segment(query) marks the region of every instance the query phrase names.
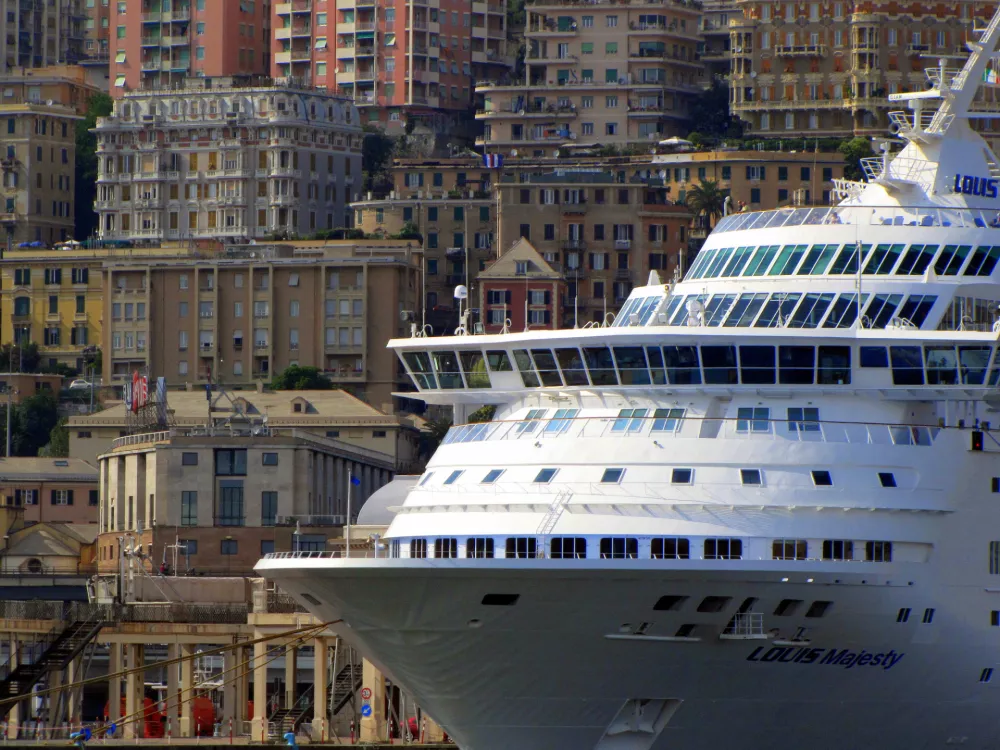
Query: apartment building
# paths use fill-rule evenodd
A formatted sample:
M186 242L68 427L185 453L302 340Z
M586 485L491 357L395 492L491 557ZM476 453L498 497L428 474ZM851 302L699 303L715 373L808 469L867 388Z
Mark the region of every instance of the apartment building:
M98 473L96 467L82 460L69 458L35 458L16 457L0 459L0 496L5 506L22 509L24 521L28 523L95 523L97 519L98 493Z
M492 264L478 275L478 302L485 333L514 332L562 328L568 316L571 325L574 318L567 310L574 302L566 297L567 286L563 275L549 264L527 239L520 238Z
M700 60L705 67L707 82L728 80L731 64L730 48L731 44L729 24L730 18L742 17L742 11L735 0L703 0L702 15L698 25L702 40L698 50Z
M578 0L528 0L527 5L525 80L478 84L476 90L484 100L475 117L483 122L484 134L478 142L514 155L546 156L568 146L591 144L622 146L651 143L672 135L687 135L690 102L706 85L705 69L698 59L700 5L690 0L601 0L583 3Z
M51 365L62 364L83 372L86 347L100 344L103 319L102 287L102 261L121 251L89 251L78 247L56 250L16 247L5 252L0 260L0 337L5 342L37 342L43 362Z
M124 437L116 440L111 451L97 458L100 479L98 555L98 571L106 574L118 571L121 537L132 536L155 561L175 559L171 545L179 543L177 571L221 575L248 575L261 555L277 551L326 551L328 538L339 537L348 516L355 517L369 495L390 481L395 467L389 455L358 448L340 441L294 431L273 432L259 420L255 426L218 433L198 428Z
M507 47L506 4L501 0L477 0L469 4L451 0L351 0L335 3L324 0L296 0L273 3L272 31L274 52L270 70L274 76L291 77L353 98L356 105L364 109L365 122L379 123L391 130L401 130L409 116L419 117L425 122L454 120L471 106L474 80L499 78L513 66L513 58Z
M407 380L394 354L386 349L388 339L410 333L400 312L420 310L420 251L418 243L403 241L342 242L231 246L216 251L210 248L167 248L130 260L110 259L104 264L101 344L105 384L120 384L136 370L165 377L169 386L214 381L233 387L252 387L293 365L320 367L335 384L368 402L393 409L393 391L406 390Z
M112 0L83 0L85 17L84 22L84 46L81 64L92 65L103 63L106 67L109 63L110 41L111 36ZM118 0L114 0L117 8Z
M8 72L12 69L76 63L83 56L84 26L84 0L0 0L0 16L3 20L0 32L0 58L3 62L3 72Z
M8 249L22 242L42 242L50 244L72 238L74 229L75 132L76 122L81 119L88 99L97 89L87 83L84 69L73 66L59 66L46 68L20 70L0 75L0 173L0 223L6 232L4 238Z
M307 237L323 230L350 226L352 215L348 207L361 176L361 127L357 110L349 100L319 90L289 85L244 84L237 79L188 78L181 89L126 92L115 104L112 116L97 121L98 177L96 211L99 216L99 239L160 242L175 239L230 238L240 240L274 237Z
M936 66L941 57L969 54L965 42L975 39L971 32L974 22L986 25L994 7L983 2L964 2L950 5L919 2L907 6L878 2L761 2L741 0L742 16L730 19L732 65L731 78L731 108L757 136L812 137L882 136L888 131L889 94L923 90L926 86L925 68Z
M270 2L266 0L93 0L110 4L109 55L114 97L135 89L175 88L183 85L188 77L209 78L235 76L266 76L270 68Z

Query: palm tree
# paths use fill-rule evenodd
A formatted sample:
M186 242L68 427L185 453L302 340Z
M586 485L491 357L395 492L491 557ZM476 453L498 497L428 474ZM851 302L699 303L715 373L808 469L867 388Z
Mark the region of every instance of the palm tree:
M692 188L686 195L686 203L695 213L696 217L706 217L709 227L723 214L726 193L720 189L717 181L709 180L701 180L700 184Z

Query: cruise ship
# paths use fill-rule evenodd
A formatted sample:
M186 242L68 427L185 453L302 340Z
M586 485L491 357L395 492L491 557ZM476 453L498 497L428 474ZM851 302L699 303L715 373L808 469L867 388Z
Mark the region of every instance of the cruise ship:
M611 325L565 330L410 338L391 342L425 402L453 406L455 424L394 517L378 557L342 558L316 553L272 553L256 567L324 620L341 619L344 633L443 726L464 750L716 750L720 747L913 750L952 747L1000 749L1000 268L1000 169L996 155L969 125L974 94L995 66L1000 12L980 34L964 67L929 69L927 91L894 95L893 144L864 164L865 182L840 181L838 205L730 214L721 219L682 281L667 285L655 277L633 293ZM491 422L467 423L470 413L487 403L498 406Z

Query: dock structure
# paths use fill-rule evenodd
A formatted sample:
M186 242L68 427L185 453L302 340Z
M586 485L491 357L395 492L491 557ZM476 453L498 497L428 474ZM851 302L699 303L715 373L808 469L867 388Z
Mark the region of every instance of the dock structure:
M171 577L169 590L182 594L200 590L218 597L215 602L137 601L124 604L0 601L0 662L0 729L6 742L64 740L85 725L103 740L128 744L140 741L219 737L241 743L269 742L292 731L312 742L440 742L445 734L418 706L339 636L337 623L322 623L260 579L190 579Z

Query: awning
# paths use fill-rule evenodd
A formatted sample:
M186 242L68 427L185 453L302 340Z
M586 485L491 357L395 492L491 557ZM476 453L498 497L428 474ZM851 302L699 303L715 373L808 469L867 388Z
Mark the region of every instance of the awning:
M115 79L115 87L124 87L126 82L126 76L122 74L118 74Z
M126 51L117 51L115 62L118 64L122 64L126 62Z

